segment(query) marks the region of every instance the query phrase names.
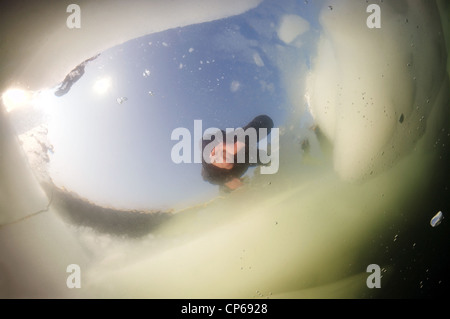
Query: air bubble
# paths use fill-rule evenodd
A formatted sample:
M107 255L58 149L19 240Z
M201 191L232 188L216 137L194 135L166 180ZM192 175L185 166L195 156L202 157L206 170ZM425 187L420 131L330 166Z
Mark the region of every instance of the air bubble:
M151 70L145 69L143 73L143 76L146 77L150 76L151 72L149 71Z
M121 104L129 99L126 98L128 97L119 97L118 99L117 97L117 101L120 105Z
M440 211L431 219L430 224L433 228L434 227L438 226L442 221L444 218L442 211Z

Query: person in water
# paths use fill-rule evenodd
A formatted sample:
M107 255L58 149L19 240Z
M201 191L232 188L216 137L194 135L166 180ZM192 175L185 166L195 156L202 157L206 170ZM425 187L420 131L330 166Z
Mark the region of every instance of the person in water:
M205 161L205 156L202 156L202 176L204 180L217 185L224 185L230 190L234 190L243 185L241 178L250 166L256 166L262 164L259 157L259 152L256 145L251 145L249 136L245 135L245 140L239 140L235 134L227 134L222 130L223 141L221 143L215 139L215 135L204 136L202 140L202 155L206 146L212 144L212 149L209 155L209 162ZM274 125L272 119L266 115L259 115L241 129L245 131L250 128L254 128L256 132L257 141L261 140L260 129L266 128L268 136ZM238 156L240 152L245 152L244 161L240 160L242 157ZM230 145L227 148L227 141ZM253 158L255 153L257 158Z

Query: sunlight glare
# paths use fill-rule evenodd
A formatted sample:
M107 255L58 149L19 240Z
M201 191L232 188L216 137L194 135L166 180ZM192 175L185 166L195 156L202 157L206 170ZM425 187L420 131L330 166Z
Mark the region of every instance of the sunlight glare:
M46 110L44 109L48 109L55 104L56 99L53 91L51 90L41 90L43 91L36 92L33 97L33 104L35 108Z
M95 92L99 94L103 94L106 93L111 86L111 79L108 77L104 78L102 78L96 81L94 84L93 88Z
M24 105L30 101L31 97L31 92L25 90L14 88L15 89L10 89L6 91L2 94L2 98L3 102L5 108L8 113L15 109Z

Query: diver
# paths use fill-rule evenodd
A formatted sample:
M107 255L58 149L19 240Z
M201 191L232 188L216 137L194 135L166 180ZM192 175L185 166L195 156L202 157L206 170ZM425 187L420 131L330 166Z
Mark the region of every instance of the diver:
M224 191L231 191L237 189L243 185L241 178L250 166L265 165L260 159L260 152L263 150L258 150L256 144L261 140L260 129L267 129L267 137L274 125L270 117L266 115L259 115L242 128L246 133L248 128L254 128L256 132L256 143L251 143L249 135L245 135L245 140L240 141L235 134L227 134L221 129L222 136L224 137L222 143L215 138L215 135L203 136L202 143L202 154L208 144L212 149L209 155L209 164L205 159L205 154L202 158L202 176L204 180L216 185L225 186ZM238 160L244 155L244 161ZM227 141L231 146L227 146ZM242 151L244 154L239 155Z

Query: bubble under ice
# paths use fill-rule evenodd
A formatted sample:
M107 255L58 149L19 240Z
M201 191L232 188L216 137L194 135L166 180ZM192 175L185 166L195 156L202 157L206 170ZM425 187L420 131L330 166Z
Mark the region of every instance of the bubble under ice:
M369 199L382 188L386 193L407 196L415 193L397 192L406 165L407 172L413 170L416 180L424 181L429 168L417 154L388 173L355 188L346 183L312 184L299 183L298 187L278 194L266 190L267 197L256 196L254 202L262 202L229 223L220 223L219 229L211 230L204 220L196 219L196 223L205 222L200 228L209 228L206 236L199 235L187 244L173 247L173 251L159 254L105 275L92 284L102 292L105 282L114 281L117 290L132 287L140 289L143 279L148 288L140 290L139 295L145 291L146 296L209 296L220 297L232 295L247 296L254 286L277 291L274 298L316 296L326 296L329 288L339 291L338 287L345 282L337 282L335 286L318 287L314 292L289 285L295 281L307 283L312 274L321 280L335 278L331 273L337 274L348 266L348 242L358 242L361 234L372 231L380 223L379 212L385 209L401 210L400 201ZM438 39L430 48L425 45L424 52L414 51L415 61L409 67L406 56L411 54L410 43L402 38L395 23L382 25L387 29L378 35L377 45L367 43L365 31L355 30L344 21L356 11L365 12L365 6L349 1L335 1L331 11L325 4L321 14L321 22L324 27L314 68L311 74L315 86L310 86L311 106L322 130L326 133L329 128L323 121L327 98L334 102L333 107L328 106L330 113L335 114L331 119L331 126L336 126L328 136L333 143L335 168L347 180L353 180L381 172L416 146L424 147L447 122L439 122L439 115L445 114L446 91L441 88L448 83L441 69L443 60L432 57L442 55L442 47ZM361 102L353 108L342 102L378 99L370 104L386 106L380 110L378 106L360 117L351 112L364 106L369 102ZM204 213L229 215L243 203L238 200L227 204L236 206L219 206ZM388 55L381 59L368 49L357 53L361 46L366 44L373 49L383 41ZM430 94L426 99L434 107L424 111L410 105L421 96ZM410 82L406 71L400 72L402 67L419 69L411 79L420 82L421 88ZM252 255L246 257L244 269L236 251L241 246ZM421 17L421 8L413 3L409 8L408 15ZM400 18L408 12L396 13L396 8L387 5L383 11L388 16L397 14ZM180 273L180 261L185 272L191 274L202 268L202 274L186 277ZM386 149L380 151L380 159L368 155L377 153L383 140L387 143ZM146 273L146 279L132 277L131 283L129 273ZM367 130L367 122L377 121L378 129ZM167 277L159 276L164 270L175 284L165 285ZM292 288L290 292L280 293L282 283ZM436 12L422 17L426 22L435 18ZM325 16L333 13L340 14L341 21ZM346 283L356 284L360 278L350 277ZM189 226L181 224L168 226L165 231L173 226L182 229ZM434 35L439 28L437 24L429 30ZM393 213L389 218L393 222L399 216ZM385 119L385 112L392 117L392 122ZM431 57L435 63L430 66L427 59ZM147 274L150 266L156 274ZM220 290L210 290L210 286L218 286ZM358 227L345 226L347 221ZM416 125L427 122L435 125ZM332 248L327 245L331 240L334 244ZM379 71L379 77L370 77ZM413 128L419 132L410 135ZM420 181L415 187L422 188ZM390 151L390 146L399 147ZM403 121L398 121L403 113ZM340 163L347 159L350 163ZM96 277L100 272L92 272ZM117 291L109 291L112 296ZM281 260L290 262L280 264ZM436 77L430 76L437 71ZM391 66L396 72L390 72ZM270 234L270 240L264 240Z

